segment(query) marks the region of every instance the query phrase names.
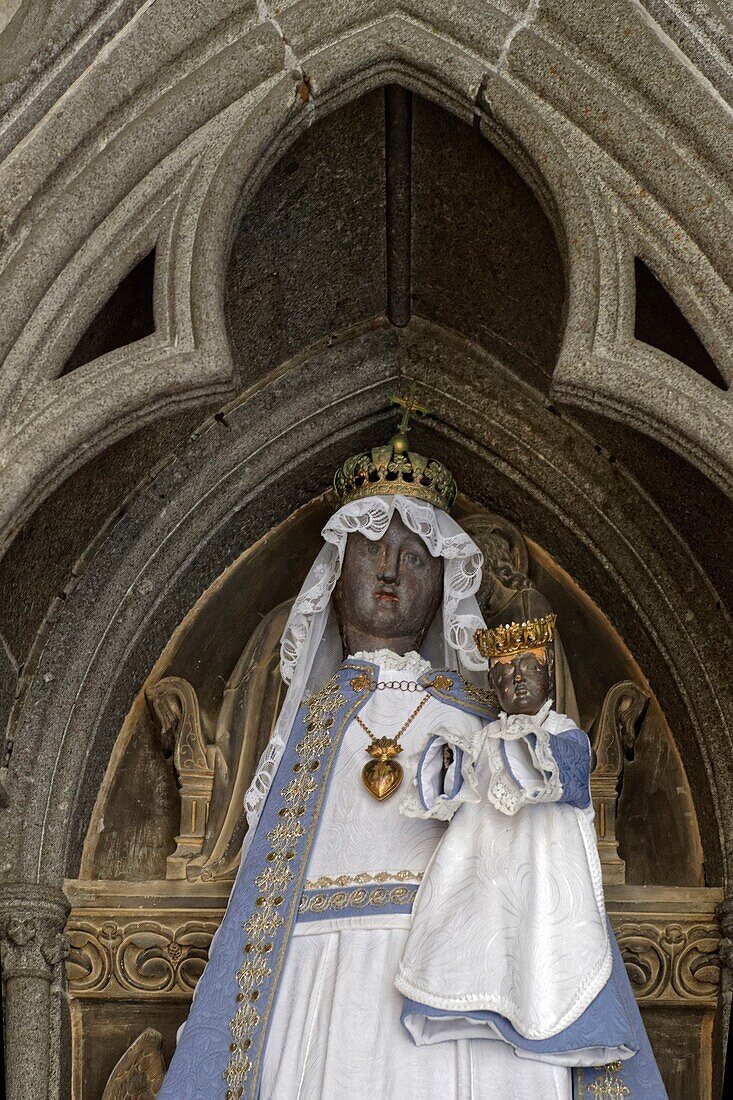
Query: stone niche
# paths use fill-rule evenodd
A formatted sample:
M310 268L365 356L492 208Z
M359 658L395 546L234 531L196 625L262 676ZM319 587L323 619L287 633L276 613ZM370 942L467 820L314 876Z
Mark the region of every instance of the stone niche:
M431 414L413 428L416 449L446 461L464 490L457 516L483 540L500 585L482 594L495 615L498 591L513 608L549 603L560 616L564 702L591 736L596 754L592 791L608 907L671 1099L710 1098L721 1077L721 998L716 911L725 877L719 827L725 809L704 762L710 758L723 778L728 765L716 742L720 674L711 593L701 573L718 542L718 511L691 512L687 527L668 501L668 482L686 502L706 496L661 446L637 448L615 421L586 417L584 428L553 401L553 375L567 330L566 228L530 160L508 140L533 187L480 131L420 95L379 88L316 118L270 165L257 190L244 193L220 261L224 314L238 393L194 434L188 413L149 424L68 479L45 504L6 560L18 652L25 654L46 607L81 554L85 565L47 646L24 713L29 758L40 747L41 773L55 775L52 734L66 745L63 795L30 783L28 819L51 822L29 862L63 876L71 906L67 968L72 1038L72 1095L77 1100L122 1100L125 1076L143 1075L154 1095L233 884L243 829L241 796L276 715L280 697L277 644L287 609L317 551L328 504L320 495L343 456L386 437L393 424L388 399L403 385L418 379ZM84 371L91 335L71 361ZM119 513L102 539L96 528L118 508ZM47 559L48 531L54 534L55 560Z
M179 625L146 680L120 731L88 827L78 878L64 884L73 906L67 928L72 950L67 962L73 1038L73 1095L76 1100L100 1100L115 1064L137 1040L129 1056L160 1067L171 1057L177 1028L184 1019L235 876L242 831L242 793L272 725L281 695L277 644L287 609L320 545L320 530L329 512L327 500L318 496L251 546L210 586ZM596 751L592 785L608 909L670 1094L676 1100L693 1095L712 1097L712 1036L719 990L718 931L714 913L722 891L704 886L702 850L688 781L665 716L633 656L596 605L537 542L524 538L514 525L462 497L456 516L478 539L501 587L484 586L480 596L487 619L501 621L500 602L547 601L559 615L566 706L575 706Z

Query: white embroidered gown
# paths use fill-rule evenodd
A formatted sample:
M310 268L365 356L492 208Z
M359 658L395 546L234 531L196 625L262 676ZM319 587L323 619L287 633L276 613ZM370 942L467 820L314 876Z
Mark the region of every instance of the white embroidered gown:
M366 908L356 916L323 913L319 919L298 922L280 984L266 1049L260 1095L262 1100L431 1100L571 1100L571 1077L569 1069L517 1057L509 1044L491 1039L458 1039L417 1047L401 1022L402 997L393 985L410 926L410 915ZM306 888L419 882L447 826L441 821L410 818L399 814L399 806L414 773L418 755L431 732L443 725L460 726L467 732L480 728L481 720L431 698L402 738L404 777L400 790L381 804L366 791L361 780L361 769L370 759L365 750L369 737L355 720L346 730L335 765L307 875ZM374 692L359 714L376 736L393 737L422 698L420 693L391 689ZM400 657L385 652L356 655L379 664L379 680L414 681L430 666L415 654Z

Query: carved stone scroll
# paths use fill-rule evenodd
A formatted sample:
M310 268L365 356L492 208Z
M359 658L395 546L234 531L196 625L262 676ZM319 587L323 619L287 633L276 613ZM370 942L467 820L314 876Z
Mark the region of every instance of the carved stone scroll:
M619 947L637 999L642 1003L673 1004L708 1004L715 1007L720 983L721 962L718 952L720 933L715 922L669 924L649 921L641 924L618 923L615 927Z
M160 1033L151 1027L140 1034L117 1063L109 1078L101 1100L154 1100L162 1084L166 1069L161 1049L162 1037Z
M607 693L599 717L591 733L591 739L596 759L591 778L591 792L594 805L598 848L605 883L620 884L625 882L625 862L619 857L616 833L616 818L618 798L622 781L625 757L633 752L639 722L648 704L649 696L641 687L629 680L614 685Z
M214 779L214 746L208 743L203 731L198 700L194 689L185 679L170 677L159 681L145 692L148 704L161 725L161 738L164 750L173 738L173 760L178 779L181 803L179 834L175 837L177 848L167 859L166 879L174 880L185 879L187 864L201 852L204 842Z
M210 883L201 908L184 907L165 882L147 884L148 894L115 897L109 893L112 884L99 884L99 908L91 904L97 888L85 882L67 884L72 897L78 892L83 907L74 906L66 931L71 949L66 965L70 997L87 1000L130 1001L188 1001L204 968L213 935L224 913L230 884ZM720 987L719 928L715 914L723 893L717 888L639 887L621 885L606 887L606 906L639 1004L710 1008L716 1006Z
M161 920L153 910L141 920L113 919L112 912L72 919L67 929L70 951L67 963L67 978L75 996L87 998L123 999L167 996L177 999L189 999L204 968L213 936L223 913L216 913L216 919L181 919L180 915L172 914L172 920Z

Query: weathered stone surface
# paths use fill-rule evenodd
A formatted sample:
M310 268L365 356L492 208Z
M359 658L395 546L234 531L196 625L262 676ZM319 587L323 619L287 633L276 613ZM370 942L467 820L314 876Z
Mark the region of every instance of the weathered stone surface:
M639 431L600 416L570 408L564 408L567 415L586 428L598 446L606 452L610 461L621 463L651 497L668 521L690 548L729 613L733 615L733 575L730 568L730 533L733 529L733 499L722 492L689 463Z
M235 360L242 388L259 381L265 373L316 340L386 312L386 290L384 152L384 92L380 89L312 126L283 156L250 204L236 232L226 278L226 309Z
M3 1017L5 1049L7 1053L7 1095L32 1100L46 1100L50 1081L55 1073L51 1063L58 1063L60 1052L53 1040L53 1017L57 1010L52 1003L52 983L61 979L61 969L68 952L68 942L62 932L71 906L59 887L31 881L0 883L0 958L3 975Z
M0 633L0 729L5 729L17 690L18 672L18 664L17 659L12 651L4 634ZM3 794L0 786L0 805L2 803ZM0 765L0 767L4 767L4 759Z
M662 35L651 17L619 0L600 11L577 3L438 5L417 0L396 12L388 2L317 5L301 0L277 8L241 2L191 14L182 0L158 0L118 33L108 8L100 2L96 24L65 66L55 69L55 47L37 54L49 68L33 91L19 73L6 135L19 135L44 106L47 111L26 142L15 145L0 172L5 250L2 346L10 349L2 371L9 412L5 440L25 474L6 482L4 521L9 533L82 459L166 410L233 385L220 302L224 262L234 206L246 201L287 144L317 118L387 80L401 80L491 133L537 189L563 243L569 288L563 349L552 390L566 401L633 424L684 455L729 492L733 481L729 398L710 394L667 355L651 355L629 340L628 270L635 252L654 266L695 325L724 377L730 378L733 319L729 291L730 206L722 174L727 163L725 102L697 77L695 66ZM89 368L83 377L58 385L58 372L86 324L120 278L157 241L160 266L160 339ZM725 25L698 13L692 23L709 51L724 57ZM53 113L47 107L64 86L69 92Z
M83 466L71 480L63 483L40 507L0 561L0 602L3 607L3 627L6 639L21 664L25 662L45 616L54 600L62 598L73 580L76 564L107 522L113 522L116 513L139 482L185 440L206 417L206 405L201 410L183 412L145 428L112 446L98 459Z
M472 128L460 124L437 107L417 97L413 114L413 312L456 330L479 345L543 392L548 392L560 345L565 286L561 255L550 224L531 191L511 165Z

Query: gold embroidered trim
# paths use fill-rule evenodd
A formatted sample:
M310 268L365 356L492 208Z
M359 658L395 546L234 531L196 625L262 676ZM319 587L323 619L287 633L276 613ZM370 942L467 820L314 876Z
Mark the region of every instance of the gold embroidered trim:
M591 1097L595 1100L620 1100L631 1096L631 1089L624 1083L620 1074L622 1067L622 1061L616 1061L604 1066L592 1067L598 1076L586 1086L584 1082L584 1071L581 1066L578 1070L579 1100L584 1100L585 1097Z
M458 673L466 696L497 712L499 708L497 696L490 690L484 689L477 686ZM433 680L424 685L427 691L431 689L439 695L449 696L454 683L452 679L439 673Z
M469 680L461 676L463 687L466 695L484 705L496 710L500 709L499 708L498 698L493 691L481 688L474 684Z
M248 1054L260 1017L255 1006L263 984L272 973L269 957L275 935L284 921L279 911L285 900L284 894L294 875L288 863L295 857L295 846L305 832L300 820L317 785L312 773L320 768L321 758L331 741L328 731L333 724L333 716L347 701L340 691L337 677L333 677L307 701L306 734L295 747L297 762L293 768L294 777L280 792L283 802L278 814L281 820L266 836L270 849L266 857L267 866L253 879L259 893L255 901L255 907L243 927L247 935L244 951L244 962L237 974L239 991L236 996L237 1008L229 1025L233 1040L230 1045L231 1059L223 1076L228 1086L225 1098L232 1100L243 1096L245 1083L253 1064Z
M415 892L410 886L398 886L387 888L378 886L370 890L356 887L350 890L341 890L334 893L325 893L303 894L299 906L299 914L310 913L322 913L333 910L338 911L348 908L378 908L390 905L410 904Z
M420 882L423 877L423 872L414 872L407 870L403 870L396 872L380 872L372 874L363 872L352 875L342 875L335 877L321 876L315 880L307 880L304 885L304 889L309 890L375 883L398 882Z

